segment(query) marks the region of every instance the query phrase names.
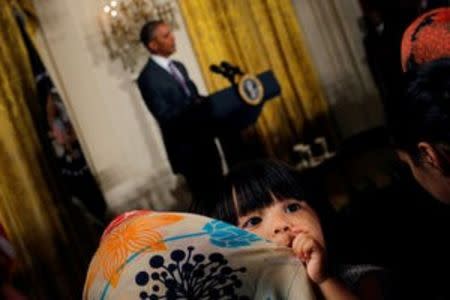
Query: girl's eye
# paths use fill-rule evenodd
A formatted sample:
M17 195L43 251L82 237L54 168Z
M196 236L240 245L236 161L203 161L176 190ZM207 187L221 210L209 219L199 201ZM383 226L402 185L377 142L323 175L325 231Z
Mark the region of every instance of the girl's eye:
M293 203L289 204L286 208L286 212L291 213L295 212L301 209L301 208L300 204L296 203Z
M245 228L250 228L255 226L262 222L262 218L260 217L255 217L257 216L249 218L245 223L244 223L242 227Z

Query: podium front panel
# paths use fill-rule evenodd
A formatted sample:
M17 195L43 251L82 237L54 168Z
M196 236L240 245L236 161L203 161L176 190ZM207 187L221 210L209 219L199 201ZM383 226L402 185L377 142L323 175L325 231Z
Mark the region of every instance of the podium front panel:
M223 128L238 130L245 128L256 122L259 115L265 102L279 95L280 93L280 87L272 71L266 71L257 76L262 82L264 89L264 95L263 100L258 106L250 105L244 102L241 98L236 85L219 91L209 96L211 103L211 110L212 116Z

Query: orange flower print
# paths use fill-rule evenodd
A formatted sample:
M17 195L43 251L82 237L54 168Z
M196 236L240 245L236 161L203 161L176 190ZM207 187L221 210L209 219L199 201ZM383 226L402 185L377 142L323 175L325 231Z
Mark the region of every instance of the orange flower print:
M152 216L152 212L147 212L147 215L142 216L142 214L123 220L121 224L116 225L108 234L102 237L102 241L91 263L86 280L85 291L89 291L91 285L97 273L101 270L105 279L109 282L112 287L116 287L119 281L123 266L130 255L141 252L147 252L162 251L167 249L162 236L156 229L182 220L183 216L172 214L156 214Z

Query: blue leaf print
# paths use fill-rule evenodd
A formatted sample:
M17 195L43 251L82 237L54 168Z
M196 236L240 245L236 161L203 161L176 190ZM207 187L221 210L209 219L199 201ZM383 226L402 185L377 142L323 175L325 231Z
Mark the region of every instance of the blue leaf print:
M261 241L262 239L256 235L224 222L216 220L212 220L203 227L203 230L207 232L210 236L210 240L213 245L223 248L238 248L248 246L257 241Z

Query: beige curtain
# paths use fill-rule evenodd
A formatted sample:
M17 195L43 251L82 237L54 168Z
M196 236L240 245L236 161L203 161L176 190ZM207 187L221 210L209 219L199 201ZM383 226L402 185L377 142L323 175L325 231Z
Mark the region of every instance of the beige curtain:
M273 70L281 85L282 95L267 104L254 129L267 150L268 154L285 160L289 160L293 145L299 141L311 139L319 135L333 136L328 115L328 107L309 56L304 46L302 35L291 1L287 0L188 0L190 1L178 1L185 21L209 91L213 92L227 86L227 82L218 76L211 74L208 68L210 64L226 60L240 66L247 72L256 74L269 69Z
M294 6L305 34L305 39L320 76L320 80L326 92L328 101L338 124L340 134L344 139L367 129L382 125L384 121L383 110L379 94L369 70L363 43L364 36L358 23L362 15L358 0L292 0Z
M0 113L0 220L13 244L17 253L18 266L16 270L25 292L33 299L75 299L79 297L84 269L86 263L82 261L81 238L75 239L75 231L69 217L62 204L57 201L56 191L52 189L53 184L52 177L38 140L30 111L37 107L37 100L34 79L27 52L15 16L15 11L20 10L30 16L33 12L31 3L25 0L19 1L0 0L0 41ZM81 217L77 226L78 232L86 232L84 221ZM92 241L91 237L85 235L83 247L87 249ZM35 25L27 23L27 31Z

